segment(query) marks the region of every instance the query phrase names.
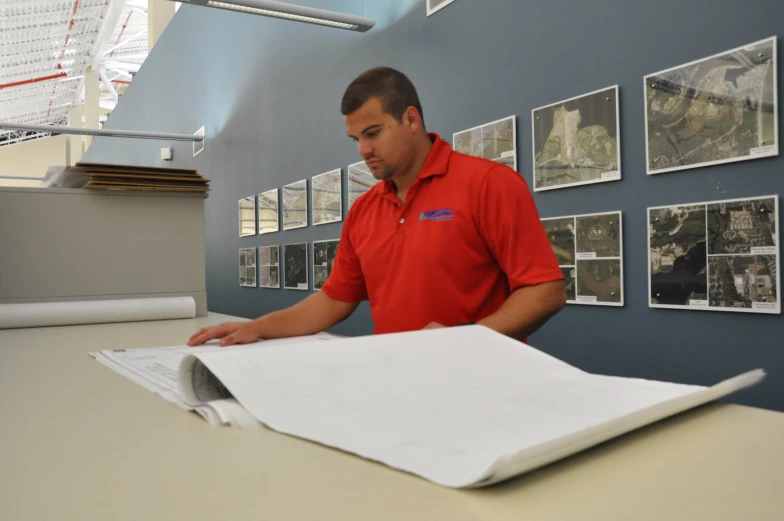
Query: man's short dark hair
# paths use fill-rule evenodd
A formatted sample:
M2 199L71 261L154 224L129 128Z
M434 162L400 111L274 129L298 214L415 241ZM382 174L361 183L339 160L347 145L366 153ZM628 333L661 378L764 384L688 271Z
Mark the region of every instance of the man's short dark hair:
M392 116L398 121L402 121L403 114L408 107L412 106L417 109L424 124L424 116L417 92L412 82L403 73L388 67L377 67L364 72L353 81L347 88L343 96L341 104L341 112L344 116L355 112L371 98L378 98L384 111Z

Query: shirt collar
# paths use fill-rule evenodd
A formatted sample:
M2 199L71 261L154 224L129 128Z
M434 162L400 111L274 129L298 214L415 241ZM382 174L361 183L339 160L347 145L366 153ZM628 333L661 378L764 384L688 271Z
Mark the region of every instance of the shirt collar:
M428 133L432 145L425 162L421 170L417 180L423 179L434 176L446 175L451 152L451 146L436 133ZM394 195L396 191L394 183L389 180L384 180L384 188L386 193L390 193Z
M433 144L420 173L419 178L425 178L438 175L446 175L451 152L451 146L436 133L427 133Z

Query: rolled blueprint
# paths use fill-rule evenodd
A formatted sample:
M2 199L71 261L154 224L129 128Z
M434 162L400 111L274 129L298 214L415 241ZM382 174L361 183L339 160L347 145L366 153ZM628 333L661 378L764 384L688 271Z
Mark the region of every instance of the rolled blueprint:
M196 306L193 297L171 297L105 300L35 303L13 304L0 304L0 329L87 324L193 318L196 314Z

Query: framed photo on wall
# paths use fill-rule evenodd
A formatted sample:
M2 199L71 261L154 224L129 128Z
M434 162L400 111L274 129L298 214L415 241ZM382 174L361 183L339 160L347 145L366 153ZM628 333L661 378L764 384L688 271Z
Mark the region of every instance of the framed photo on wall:
M288 244L284 245L284 261L285 265L284 278L284 288L296 290L309 290L308 276L307 243L302 243Z
M311 184L311 202L312 206L311 213L311 221L314 226L319 225L342 221L342 169L337 169L332 171L312 177Z
M336 239L335 240L313 241L313 289L317 290L322 288L333 268L340 240Z
M261 235L279 231L279 206L278 189L274 189L258 194L258 234Z
M357 199L362 195L368 191L379 182L374 176L364 161L348 165L348 211Z
M256 248L243 248L239 250L240 287L256 287Z
M610 212L541 219L544 228L565 278L567 293L567 303L574 304L617 306L624 306L622 216L621 212Z
M258 247L259 283L259 288L280 288L280 248L277 244L272 246Z
M302 180L283 187L283 229L288 230L306 227L308 223L308 203L307 180Z
M256 196L250 196L239 200L238 204L239 212L239 237L243 237L256 235Z
M516 116L509 117L458 132L453 134L453 149L462 153L495 161L506 165L517 171L516 134Z
M656 174L712 165L760 158L778 155L777 37L767 39L646 76L644 82L647 174Z
M688 204L678 204L648 208L649 307L675 309L766 313L781 314L780 296L780 280L778 195Z
M534 191L542 191L612 181L621 180L620 134L618 86L613 86L532 110L533 170Z

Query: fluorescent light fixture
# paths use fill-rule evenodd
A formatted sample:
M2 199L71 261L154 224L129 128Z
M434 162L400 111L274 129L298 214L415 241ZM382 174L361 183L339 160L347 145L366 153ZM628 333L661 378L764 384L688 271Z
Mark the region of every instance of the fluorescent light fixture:
M326 10L301 6L273 0L232 0L228 1L208 0L184 0L184 3L211 7L301 22L338 28L360 32L364 32L372 28L375 24L375 20L369 18Z
M38 125L20 124L9 122L0 122L0 130L8 130L40 132L105 137L120 137L144 139L153 139L177 141L204 141L204 136L202 135L159 133L139 131L109 130L50 125Z

